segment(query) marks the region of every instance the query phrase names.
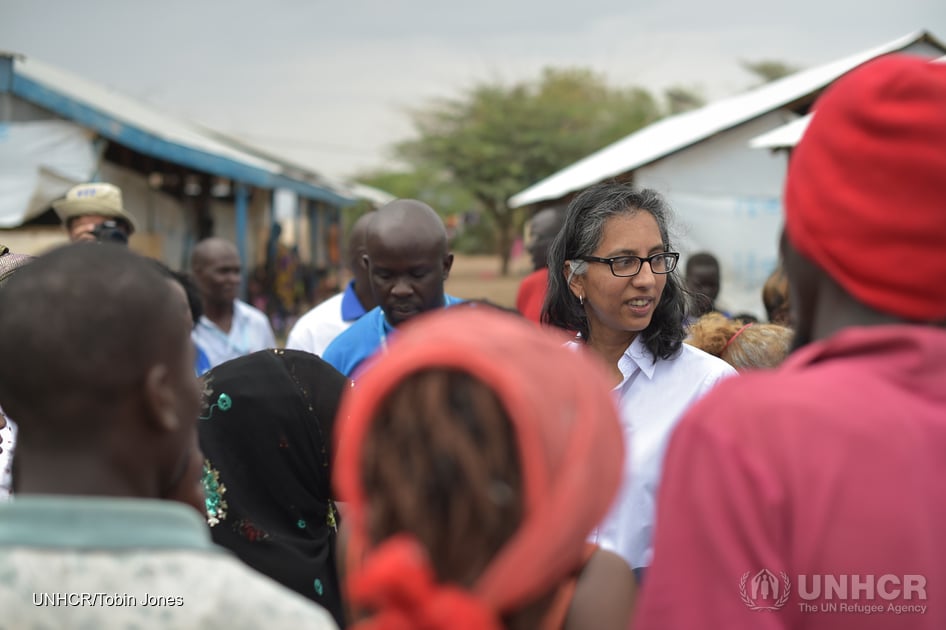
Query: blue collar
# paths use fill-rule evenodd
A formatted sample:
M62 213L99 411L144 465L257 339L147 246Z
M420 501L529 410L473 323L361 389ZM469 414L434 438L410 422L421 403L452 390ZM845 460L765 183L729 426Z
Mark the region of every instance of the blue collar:
M359 300L354 287L354 279L348 283L342 298L341 311L342 320L347 321L353 321L358 319L366 313L366 310Z
M380 306L374 309L380 311L380 323L378 327L378 335L381 342L381 346L385 349L387 342L387 337L396 331L396 328L389 323L383 310ZM465 300L448 294L444 294L444 307L450 307L465 302Z

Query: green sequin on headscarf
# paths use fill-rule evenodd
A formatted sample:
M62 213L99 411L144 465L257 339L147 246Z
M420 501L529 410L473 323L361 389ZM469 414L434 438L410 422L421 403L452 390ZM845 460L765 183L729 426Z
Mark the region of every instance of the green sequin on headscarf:
M203 466L203 472L202 483L205 494L205 504L208 524L212 527L216 525L222 520L226 518L227 502L223 499L223 495L226 491L226 486L219 481L219 472L213 469L209 460L205 460Z

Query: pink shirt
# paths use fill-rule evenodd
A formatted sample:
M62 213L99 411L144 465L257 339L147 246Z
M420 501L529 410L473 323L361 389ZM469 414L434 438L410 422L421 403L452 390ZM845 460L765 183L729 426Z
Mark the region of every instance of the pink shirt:
M851 328L793 354L777 372L750 374L723 383L689 411L670 440L659 497L653 563L645 579L635 629L713 628L946 629L946 331L916 326Z

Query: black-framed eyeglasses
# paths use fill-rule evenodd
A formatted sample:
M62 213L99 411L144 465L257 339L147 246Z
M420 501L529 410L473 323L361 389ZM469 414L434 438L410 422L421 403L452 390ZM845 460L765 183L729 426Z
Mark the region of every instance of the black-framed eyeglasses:
M578 260L608 264L612 273L616 277L631 277L637 275L640 271L644 262L648 263L653 274L666 274L672 272L676 267L680 254L675 252L663 252L644 258L632 255L605 258L590 256L579 257Z

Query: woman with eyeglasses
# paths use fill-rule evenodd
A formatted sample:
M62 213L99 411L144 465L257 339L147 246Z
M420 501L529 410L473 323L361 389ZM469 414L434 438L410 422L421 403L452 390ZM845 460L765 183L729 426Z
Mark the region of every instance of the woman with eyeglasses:
M579 194L567 208L565 222L549 250L549 287L543 310L543 322L578 333L572 345L589 349L603 359L610 372L612 390L619 403L627 455L622 487L610 511L592 535L592 541L625 557L640 579L651 558L656 496L664 453L673 428L685 410L721 379L736 372L723 361L684 343L686 304L682 281L675 272L680 253L673 251L669 236L670 208L657 192L617 183L604 183L592 187Z

